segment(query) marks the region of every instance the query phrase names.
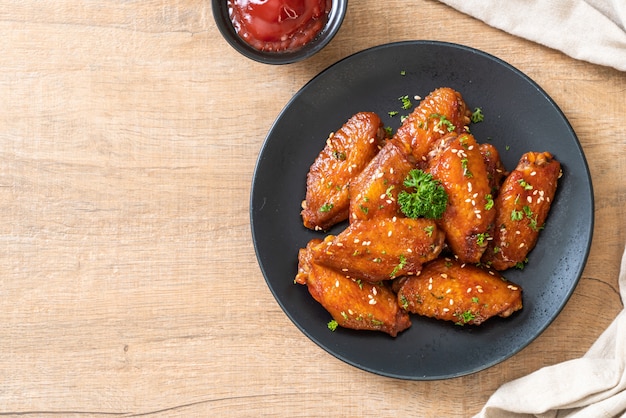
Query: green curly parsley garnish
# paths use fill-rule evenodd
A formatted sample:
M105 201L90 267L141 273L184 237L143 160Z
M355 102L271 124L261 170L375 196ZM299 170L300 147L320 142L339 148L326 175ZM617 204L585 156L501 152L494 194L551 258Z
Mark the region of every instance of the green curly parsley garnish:
M431 174L418 169L412 169L404 181L406 188L415 189L411 192L404 190L399 193L398 197L398 201L401 210L408 218L416 218L423 217L431 219L439 219L443 214L447 206L448 196L441 183L433 178Z

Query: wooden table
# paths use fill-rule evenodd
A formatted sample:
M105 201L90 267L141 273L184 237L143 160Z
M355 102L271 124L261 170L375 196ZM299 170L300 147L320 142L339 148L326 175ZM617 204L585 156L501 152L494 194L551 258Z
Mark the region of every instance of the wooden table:
M340 32L325 50L303 63L270 67L243 58L222 39L214 23L209 1L173 0L47 1L7 0L0 9L0 236L0 415L51 416L471 416L501 384L545 366L581 356L622 308L617 286L619 264L626 239L626 131L624 127L626 76L623 72L574 60L561 53L501 32L437 2L424 0L352 1ZM589 162L595 190L595 231L590 256L578 288L560 316L538 339L512 358L482 372L451 380L428 382L400 381L363 372L333 358L304 336L284 315L266 285L255 258L249 223L250 185L256 157L273 120L295 92L320 71L347 55L382 43L415 39L431 39L460 43L497 55L530 76L557 102L577 132Z

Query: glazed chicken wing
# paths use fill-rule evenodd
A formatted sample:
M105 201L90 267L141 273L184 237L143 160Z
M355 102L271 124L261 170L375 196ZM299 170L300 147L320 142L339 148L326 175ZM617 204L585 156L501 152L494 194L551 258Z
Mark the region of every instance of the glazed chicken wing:
M395 217L393 218L379 218L351 223L346 229L336 236L328 235L323 242L311 248L315 263L331 268L352 278L374 282L393 279L399 276L415 274L421 270L423 264L437 257L442 249L445 236L432 220Z
M414 165L395 143L388 141L381 150L355 180L350 184L350 222L369 219L376 217L392 217L398 215L399 209L397 201L398 193L404 188L403 181Z
M500 155L496 147L491 144L483 143L479 145L479 149L483 158L487 171L492 197L496 197L502 184L508 173L501 160Z
M304 225L308 228L316 230L325 230L337 223L347 219L349 211L349 184L379 151L384 132L381 120L374 112L361 112L353 116L336 132L331 134L327 140L324 148L320 153L311 167L307 176L306 198L302 203L302 209L301 213Z
M464 264L452 258L440 258L424 266L420 275L407 278L402 284L397 295L399 305L410 312L425 316L454 322L460 325L470 324L477 325L494 316L508 317L514 312L522 308L522 290L518 285L507 281L497 272L492 270L486 270L473 264Z
M444 87L435 90L422 100L419 104L404 121L391 140L399 145L407 155L412 155L414 161L420 163L426 160L426 156L434 142L446 134L452 132L461 133L466 131L466 127L470 122L470 113L460 93L450 88Z
M301 284L306 285L313 298L323 306L340 326L358 330L375 330L384 332L394 337L400 332L411 326L411 322L407 312L399 308L395 295L386 285L368 283L351 279L336 271L319 265L313 262L310 248L318 244L320 240L312 240L305 249L301 249L299 253L299 260L298 271L295 282Z
M478 263L487 246L487 241L491 233L495 213L487 171L482 155L474 138L471 134L465 133L460 135L451 134L441 138L430 153L429 170L433 177L440 182L448 195L448 204L442 218L438 220L438 226L446 232L446 240L452 251L461 262Z
M535 246L540 232L548 215L557 187L557 181L561 174L560 163L548 152L528 152L522 156L515 170L511 172L504 182L495 201L496 216L493 240L489 240L489 245L483 256L482 261L489 264L496 270L504 270L525 262L527 255Z

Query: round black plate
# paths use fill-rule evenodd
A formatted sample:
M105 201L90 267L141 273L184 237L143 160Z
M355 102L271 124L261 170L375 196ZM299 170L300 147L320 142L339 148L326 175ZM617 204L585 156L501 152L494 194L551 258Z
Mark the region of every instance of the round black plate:
M251 220L253 239L259 263L268 285L282 309L299 329L327 352L356 367L378 374L401 379L430 380L455 377L483 370L514 355L540 335L556 317L569 299L582 273L591 246L594 210L592 184L586 160L576 135L558 106L538 85L514 67L486 53L460 45L430 41L415 41L388 44L362 51L336 63L311 80L289 102L271 128L260 153L254 175L251 196ZM387 125L397 129L402 113L399 96L424 97L434 89L446 86L460 91L470 108L481 107L485 121L470 126L478 142L490 142L498 148L506 168L512 170L522 154L528 151L549 151L562 163L563 173L547 222L525 268L508 270L504 276L523 287L524 308L508 319L493 318L478 327L460 327L447 322L412 316L413 326L394 339L383 333L342 329L331 332L327 327L330 316L309 294L306 287L292 283L297 270L297 253L311 238L324 236L303 227L300 215L300 205L305 195L306 174L329 134L358 111L376 111ZM390 117L388 111L401 111L398 116ZM345 224L329 232L337 233Z

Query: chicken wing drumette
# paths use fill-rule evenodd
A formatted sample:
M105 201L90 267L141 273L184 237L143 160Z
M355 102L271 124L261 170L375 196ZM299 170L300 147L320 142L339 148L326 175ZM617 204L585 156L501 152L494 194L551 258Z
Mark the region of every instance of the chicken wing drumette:
M496 216L493 239L489 241L488 247L481 260L498 270L504 270L524 263L528 254L535 246L540 232L543 228L556 192L558 179L561 174L561 165L549 152L528 152L522 156L515 170L511 172L504 182L495 201Z
M402 282L397 295L399 305L410 312L425 316L454 322L461 325L468 324L477 325L494 316L508 317L514 312L522 308L522 291L520 286L506 280L495 270L486 270L473 264L466 264L451 258L440 258L427 264L419 275L410 277Z

